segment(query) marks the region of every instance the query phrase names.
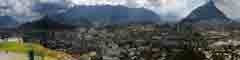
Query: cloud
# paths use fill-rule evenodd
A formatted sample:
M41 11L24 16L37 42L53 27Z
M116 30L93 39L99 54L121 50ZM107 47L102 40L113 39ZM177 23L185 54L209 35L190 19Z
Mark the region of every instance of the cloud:
M175 21L176 20L180 20L188 15L193 10L207 2L207 0L0 0L0 15L8 15L17 17L22 18L20 17L24 16L33 17L34 18L40 16L39 13L39 12L32 11L33 8L36 8L36 5L41 4L51 4L55 5L66 6L70 7L70 6L89 5L120 5L125 6L131 8L145 8L150 10L158 14L163 17L167 17L162 19L165 20L171 20ZM169 19L170 16L173 19ZM52 9L54 10L54 6ZM41 6L44 7L46 6ZM23 17L25 18L27 17Z
M31 7L33 4L33 2L32 4L33 0L0 0L0 16L10 16L10 18L20 23L24 23L28 21L32 21L36 19L36 18L40 18L40 15L38 13L34 13L31 8Z
M49 15L64 12L65 10L70 9L75 6L88 5L94 6L95 5L110 5L115 6L119 5L124 6L130 8L144 8L152 11L158 14L161 18L161 20L163 20L169 22L177 22L184 18L188 15L195 9L200 6L206 3L209 0L0 0L0 16L9 16L16 21L21 24L38 20L43 16L46 14ZM46 6L47 4L48 6L48 7Z
M56 4L64 6L62 5L68 3L64 0L0 0L0 22L5 20L7 18L5 18L6 16L10 19L12 20L7 23L17 23L15 24L11 24L11 26L18 26L25 23L34 21L39 20L45 15L40 12L34 11L36 5L37 6L38 4L42 4L43 3L56 5ZM3 23L0 23L0 25L3 25ZM54 8L53 6L52 8Z
M239 13L240 7L240 3L239 5L240 1L240 0L212 0L216 3L215 4L217 7L219 9L228 17L234 20L236 20L240 19L240 11Z

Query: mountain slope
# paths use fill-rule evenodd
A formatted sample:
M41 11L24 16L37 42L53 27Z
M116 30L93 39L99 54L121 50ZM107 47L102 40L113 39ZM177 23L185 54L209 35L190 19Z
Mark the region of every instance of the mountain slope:
M2 29L7 28L14 28L18 26L19 25L17 21L13 19L11 18L13 17L7 16L0 16L0 29L4 28Z
M58 23L51 20L47 17L45 17L41 19L40 20L28 23L22 25L18 28L21 29L23 31L44 31L49 30L47 31L51 30L55 30L54 31L58 30L71 29L76 27L72 26L71 26L63 24Z
M118 24L122 25L132 23L148 23L146 22L154 23L160 21L160 17L158 15L151 11L147 10L143 8L129 8L122 6L115 6L105 5L103 6L80 6L72 8L68 10L64 13L55 15L56 16L51 16L51 18L52 20L60 23L63 24L71 25L76 26L86 25L93 26L102 26L107 25Z
M201 7L200 7L192 12L188 17L182 20L179 24L183 26L187 26L193 28L193 29L202 30L217 30L221 28L221 29L226 28L226 26L232 23L232 20L228 18L219 10L216 7L212 1L210 1L210 2L205 5L204 5Z

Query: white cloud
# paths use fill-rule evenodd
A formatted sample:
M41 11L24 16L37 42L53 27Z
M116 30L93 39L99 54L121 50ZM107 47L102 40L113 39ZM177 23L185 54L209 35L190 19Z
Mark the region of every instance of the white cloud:
M68 0L74 4L79 5L121 5L125 4L125 1L127 0Z
M120 5L125 6L131 8L145 8L150 10L160 15L163 20L172 21L179 21L189 15L192 11L200 6L201 6L207 2L209 1L207 0L0 0L0 16L6 15L9 16L13 16L14 18L18 17L16 18L22 19L18 21L27 20L31 20L37 18L38 18L42 15L37 14L39 13L37 12L32 11L32 6L36 4L37 3L49 3L67 5L71 6L84 5ZM213 0L218 8L227 15L227 17L234 19L239 19L240 17L240 13L238 12L240 5L240 4L237 3L240 2L240 0ZM28 17L29 19L25 18ZM170 17L172 18L169 18Z
M240 3L239 5L240 1L240 0L212 0L216 3L215 4L218 8L219 9L228 17L235 20L236 19L240 19L240 11L239 13L240 7Z
M40 15L38 13L34 13L31 8L33 4L33 0L0 0L0 15L3 16L10 16L17 21L21 23L21 22L32 21L32 19L36 18L40 18ZM27 17L29 18L26 18Z
M45 3L60 4L65 4L67 3L66 0L0 0L0 16L9 16L16 21L21 24L28 22L30 22L35 21L40 19L43 15L42 15L38 12L33 11L33 8L36 4L41 3Z
M0 0L0 15L8 16L12 16L12 18L17 19L15 20L21 23L30 22L42 17L43 16L38 13L40 12L33 11L33 6L37 5L39 3L44 3L55 4L71 6L86 5L120 5L125 6L131 8L145 8L154 12L158 14L163 20L167 21L171 21L171 22L175 21L179 21L183 18L184 18L193 11L193 10L207 2L209 0ZM69 8L71 8L70 6Z

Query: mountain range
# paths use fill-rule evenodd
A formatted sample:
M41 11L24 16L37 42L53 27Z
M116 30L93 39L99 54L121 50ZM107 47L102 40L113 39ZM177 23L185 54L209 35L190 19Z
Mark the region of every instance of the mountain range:
M38 25L39 23L48 24L46 25L51 27L62 26L68 26L66 27L72 26L76 27L77 26L103 26L119 24L120 25L125 25L129 24L134 23L142 24L145 23L162 24L161 17L157 14L151 11L144 8L131 8L123 6L99 5L100 6L76 6L72 8L64 10L62 13L56 13L43 18L41 20L25 24L21 26L36 24ZM237 27L238 23L230 19L223 14L215 5L213 1L211 1L196 9L189 15L184 19L177 23L178 25L185 26L189 26L198 29L216 29L228 27L233 27L235 24ZM12 25L16 25L17 23L18 22L14 22L14 20L7 16L1 16L5 18L1 18L2 21L4 21L0 23L1 26L0 27L9 27ZM46 8L51 8L51 5L48 7ZM49 11L46 9L42 11Z
M109 25L118 24L123 25L131 23L158 23L160 19L159 15L158 15L153 12L149 10L147 10L143 8L130 8L122 6L116 6L104 5L102 6L78 6L70 9L65 12L66 13L56 14L55 16L51 16L50 19L54 21L59 23L71 25L76 26L83 25L96 26L100 26Z
M25 31L29 31L27 32L32 31L41 31L39 32L44 31L48 31L46 30L51 31L49 30L56 31L66 29L72 29L77 27L74 26L63 24L58 23L51 20L46 16L42 19L37 21L36 21L24 24L22 24L19 28L18 26L18 30Z
M19 25L18 22L11 18L11 16L0 16L0 21L1 19L0 25L0 29L9 28L16 28L15 24L16 25Z

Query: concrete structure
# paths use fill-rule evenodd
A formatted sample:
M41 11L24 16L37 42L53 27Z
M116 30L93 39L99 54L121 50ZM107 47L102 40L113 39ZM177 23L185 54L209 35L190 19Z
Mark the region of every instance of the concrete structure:
M21 35L17 33L5 32L0 32L0 42L16 42L23 43L23 40L21 36L19 36Z

